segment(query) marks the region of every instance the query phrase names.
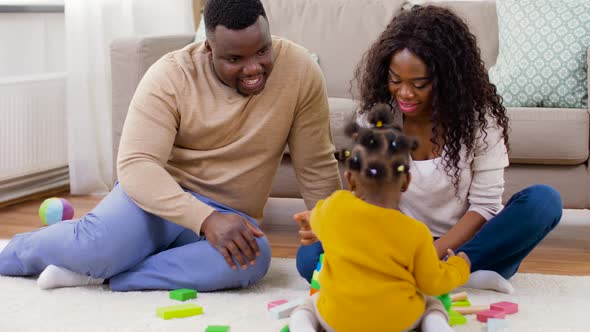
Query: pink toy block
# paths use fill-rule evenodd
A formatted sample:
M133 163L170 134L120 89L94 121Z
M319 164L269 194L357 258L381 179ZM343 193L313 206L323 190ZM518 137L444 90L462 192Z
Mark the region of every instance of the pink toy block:
M270 310L272 308L288 302L287 300L281 299L282 300L278 300L270 302L267 305L267 310Z
M504 311L492 310L485 310L477 313L476 316L477 320L481 322L486 323L489 318L492 318L501 319L505 318L506 314Z
M513 314L518 312L518 304L512 302L505 301L496 303L490 305L490 309L493 310L503 311L507 314Z

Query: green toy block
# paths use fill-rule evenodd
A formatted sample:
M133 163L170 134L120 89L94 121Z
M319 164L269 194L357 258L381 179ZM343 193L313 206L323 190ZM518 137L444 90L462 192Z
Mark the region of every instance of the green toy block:
M230 328L229 326L213 325L210 325L206 328L205 332L227 332L231 329Z
M318 281L316 280L312 280L311 284L311 288L312 288L316 290L320 290L320 285Z
M169 295L170 299L176 299L174 300L184 301L197 298L197 292L196 290L183 288L184 289L180 289L174 290L169 292Z
M282 332L288 332L290 331L289 326L290 325L286 325L279 331Z
M468 300L463 300L461 301L457 301L452 303L452 306L459 307L470 307L471 305L470 301Z
M447 293L439 296L436 296L442 303L444 307L447 312L450 310L452 301L450 295Z
M457 325L466 324L467 320L464 316L457 312L451 309L449 312L449 324L452 326Z
M321 255L320 253L319 259L319 263L320 261L323 265L323 261L324 255L323 252Z
M162 307L157 308L157 315L162 318L166 320L173 318L182 318L197 315L203 314L203 308L193 303L188 303L186 304L172 306Z

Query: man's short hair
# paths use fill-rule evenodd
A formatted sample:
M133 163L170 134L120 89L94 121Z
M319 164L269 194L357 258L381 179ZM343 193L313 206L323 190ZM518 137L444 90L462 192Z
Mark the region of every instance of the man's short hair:
M239 30L244 29L254 24L258 20L259 16L267 17L263 6L260 0L207 0L204 11L204 20L207 33L208 32L213 32L218 25L221 25L231 30Z

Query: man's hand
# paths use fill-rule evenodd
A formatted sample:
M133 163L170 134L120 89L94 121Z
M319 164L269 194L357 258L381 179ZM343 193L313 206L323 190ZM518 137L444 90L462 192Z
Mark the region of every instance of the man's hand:
M235 270L237 267L232 258L236 259L243 269L247 269L247 264L244 255L251 265L255 265L255 258L260 254L258 245L255 238L264 236L264 233L243 217L237 214L228 214L215 211L208 216L201 225L201 231L205 236L211 245L217 249L223 256L227 263Z
M314 243L318 241L318 239L313 232L310 225L309 221L311 212L309 211L305 211L297 213L293 217L298 224L300 228L299 232L300 238L300 243L303 245L308 245Z
M465 260L469 268L471 268L471 262L468 256L463 252L459 252L456 256L457 256ZM453 250L451 249L447 249L448 258L449 257L455 256L455 254Z

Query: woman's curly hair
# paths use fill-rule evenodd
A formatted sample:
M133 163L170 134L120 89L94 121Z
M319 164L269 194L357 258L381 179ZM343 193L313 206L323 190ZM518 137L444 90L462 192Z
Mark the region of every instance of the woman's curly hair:
M497 93L495 85L491 83L474 36L464 22L450 10L441 7L416 5L394 17L384 31L364 55L355 72L355 77L360 91L361 113L367 112L376 103L388 103L395 112L399 112L388 88L388 80L390 60L395 53L404 49L408 49L425 63L432 78L432 107L433 127L431 141L434 145L434 151L440 151L441 145L435 138L442 136L444 157L443 163L445 171L452 178L454 187L458 190L461 169L458 165L460 160L461 146L465 145L468 153L473 150L478 128L486 138L488 123L486 115L491 115L501 129L505 145L509 148L508 141L509 121L501 98ZM439 128L443 128L441 134Z

